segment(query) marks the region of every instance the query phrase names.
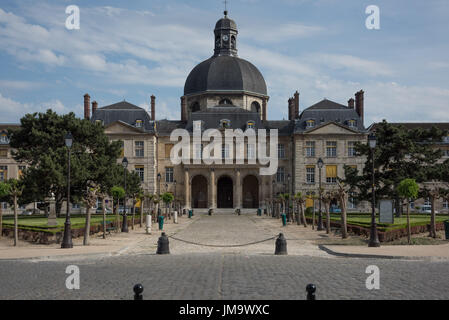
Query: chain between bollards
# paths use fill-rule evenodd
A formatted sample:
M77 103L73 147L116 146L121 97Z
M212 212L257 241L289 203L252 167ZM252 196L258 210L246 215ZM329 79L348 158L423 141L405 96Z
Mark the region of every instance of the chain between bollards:
M144 288L142 284L137 284L133 287L134 295L134 300L143 300L143 295L142 295Z

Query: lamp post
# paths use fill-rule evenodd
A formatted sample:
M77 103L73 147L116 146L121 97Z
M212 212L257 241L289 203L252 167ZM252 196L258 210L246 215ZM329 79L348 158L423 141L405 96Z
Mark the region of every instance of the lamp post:
M276 181L274 180L272 180L272 190L273 188L272 197L272 217L276 216L275 215L275 185Z
M159 173L157 174L158 188L158 203L156 212L158 218L160 214L159 213L161 204L160 193L160 188L161 174Z
M124 169L124 176L125 188L124 207L124 211L122 227L122 232L128 232L127 217L126 209L126 205L127 197L126 199L127 188L126 184L127 176L127 171L128 161L126 157L124 157L122 161L122 165Z
M178 211L177 208L177 203L176 192L176 188L177 182L175 179L173 183L174 183L174 210L177 211Z
M73 248L71 229L70 212L70 167L71 149L73 142L73 138L70 132L68 132L65 137L65 144L68 149L68 164L67 187L67 203L66 218L64 232L63 240L61 246L61 248Z
M319 204L318 223L317 230L320 231L321 231L325 228L323 226L322 215L322 204L321 200L322 196L321 180L321 170L324 164L322 158L319 158L317 163L319 170Z
M287 212L287 217L288 217L287 221L290 222L291 218L290 220L290 194L291 190L290 186L291 176L289 173L287 177L288 183L288 191L287 189L288 193L287 206L286 214Z
M374 152L377 142L377 141L376 137L374 133L371 133L368 137L369 146L371 150L372 170L372 212L371 223L370 238L368 246L371 247L380 247L380 241L379 243L377 228L375 214L375 189L374 166Z

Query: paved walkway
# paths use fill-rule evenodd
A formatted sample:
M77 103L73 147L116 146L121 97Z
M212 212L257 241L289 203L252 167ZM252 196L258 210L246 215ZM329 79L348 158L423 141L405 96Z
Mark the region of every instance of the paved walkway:
M289 255L335 258L339 256L355 257L404 258L420 258L425 259L432 258L449 259L449 245L393 246L383 246L379 248L370 248L366 246L336 245L319 245L320 240L336 240L340 237L333 233L328 235L323 231L312 230L310 226L306 228L293 224L283 227L279 219L251 214L236 215L232 214L215 214L211 216L204 214L196 214L191 220L186 217L180 217L177 225L170 221L164 225L164 230L170 237L170 254L177 255L199 253L222 253L249 255L273 255L275 248L275 237L282 232L287 240L287 249ZM157 241L161 232L157 230L157 225L153 224L153 231L151 235L147 235L144 228L136 227L128 233L113 233L103 240L101 234L91 236L90 246L82 246L83 238L73 239L74 249L61 249L59 245L36 245L21 241L18 247L12 247L12 239L0 239L0 259L24 259L37 258L41 259L62 258L66 256L111 256L139 254L155 254L157 247Z

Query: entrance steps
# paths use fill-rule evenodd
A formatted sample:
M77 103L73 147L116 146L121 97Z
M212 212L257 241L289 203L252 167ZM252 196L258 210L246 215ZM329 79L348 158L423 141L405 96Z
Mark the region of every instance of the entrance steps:
M235 214L235 209L233 208L215 208L214 210L214 214ZM239 210L241 210L241 214L257 214L257 209L251 209L243 208ZM200 208L202 209L192 209L194 210L194 214L208 214L208 210L210 209Z

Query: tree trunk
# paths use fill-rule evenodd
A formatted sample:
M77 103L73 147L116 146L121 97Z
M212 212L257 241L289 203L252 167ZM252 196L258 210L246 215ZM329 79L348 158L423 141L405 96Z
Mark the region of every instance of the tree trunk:
M61 214L62 204L63 204L62 201L57 201L55 204L56 212L56 216L59 218Z
M84 236L83 245L89 245L90 231L90 222L91 218L90 207L88 203L86 203L86 216L85 229Z
M2 203L0 203L0 238L2 238L2 226L3 220L2 222L3 218L3 212Z
M407 213L407 237L408 243L410 246L411 242L411 228L410 223L409 206L409 202L408 200L407 211L406 209Z
M143 223L144 207L144 200L141 199L140 214L140 227L142 228Z
M305 227L307 227L307 223L304 210L304 206L302 202L300 205L301 218L304 226Z
M106 206L105 208L106 200L104 196L103 196L102 200L103 214L103 239L106 239Z
M330 213L329 204L325 204L326 216L326 234L329 234L330 232L331 221L330 217Z
M316 229L315 228L315 203L313 200L313 204L312 217L312 230Z
M402 207L401 205L401 201L399 197L397 197L396 196L395 201L396 217L400 218L401 216L401 210L402 212L401 208Z
M301 219L300 214L299 205L300 204L296 203L296 219L297 225L300 225L301 223Z
M348 237L347 232L347 223L346 208L345 199L342 199L341 202L341 207L342 211L341 216L341 229L342 239L346 239Z
M131 199L133 200L132 205L133 203L132 208L132 230L134 230L135 216L135 198Z
M435 210L435 197L432 196L431 199L431 215L430 228L430 232L429 236L433 238L436 238L436 227Z
M17 196L14 196L14 246L17 246L18 244L18 220L17 203Z

